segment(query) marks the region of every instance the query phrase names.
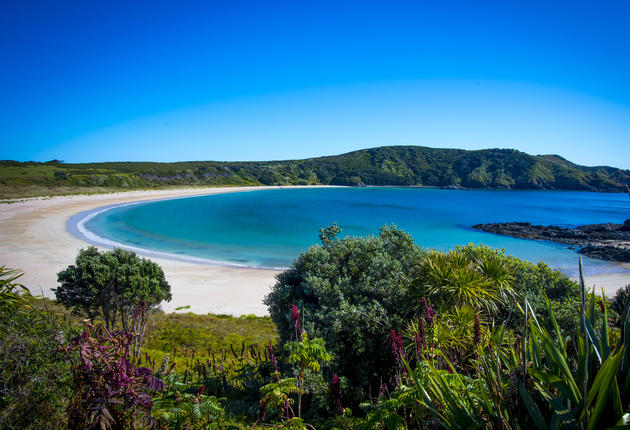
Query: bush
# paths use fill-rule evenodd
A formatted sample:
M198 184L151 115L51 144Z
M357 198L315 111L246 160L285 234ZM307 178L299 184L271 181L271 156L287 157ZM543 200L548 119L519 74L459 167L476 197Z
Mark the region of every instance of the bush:
M292 304L297 304L305 315L305 330L313 337L320 337L325 340L327 349L333 356L331 365L335 372L348 378L348 387L344 395L355 405L369 392L377 393L382 380L388 380L394 365L394 358L388 346L390 329L401 330L410 314L408 303L408 291L417 276L417 268L423 253L408 234L394 227L383 227L378 237L336 239L339 228L334 225L320 231L322 245L314 246L299 256L291 268L277 276L277 282L265 300L272 318L278 327L281 343L287 343L294 334L290 309Z
M15 280L14 271L7 271L4 267L0 269L0 337L0 428L5 429L30 428L45 429L56 429L65 427L64 411L70 396L72 379L69 366L59 348L69 333L69 328L49 313L36 310L31 307L31 297L27 294L18 295L19 285L12 282L4 283L8 279Z
M470 244L458 248L471 259L488 258L498 258L506 264L513 279L512 284L518 297L527 299L542 323L548 326L549 322L544 299L545 295L549 298L556 313L556 317L561 328L568 332L573 332L579 320L574 308L575 304L580 298L579 286L564 274L551 268L543 262L534 264L509 255L505 255L504 251L491 248L487 246L477 246ZM509 306L497 319L506 319L509 311ZM511 320L510 327L516 327L519 323L517 318Z
M152 395L163 390L163 381L155 377L149 368L135 366L130 360L130 350L135 336L134 332L110 332L101 325L93 326L85 321L83 333L75 337L64 349L69 358L74 376L74 391L68 410L68 424L70 428L133 429L138 422L154 428L155 422L151 415L152 403Z
M623 316L623 312L630 302L630 283L624 287L619 289L614 296L611 301L610 307L617 315L616 322L615 326L621 327L620 321Z

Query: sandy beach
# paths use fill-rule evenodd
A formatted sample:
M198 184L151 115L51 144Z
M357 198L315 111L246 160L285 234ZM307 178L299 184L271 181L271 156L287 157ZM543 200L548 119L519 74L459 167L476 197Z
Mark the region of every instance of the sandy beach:
M254 190L250 187L230 187L226 188L200 188L142 191L93 195L83 195L33 199L0 205L0 232L2 239L0 246L0 265L20 269L26 272L20 281L35 294L42 294L47 297L55 297L51 289L56 287L56 273L74 262L77 251L90 245L66 231L66 222L78 213L109 205L127 203L136 201ZM277 270L232 267L194 263L150 256L150 258L161 266L172 288L173 300L161 307L168 312L182 306L191 306L185 310L197 313L222 313L236 315L249 314L264 315L268 312L262 301L273 284ZM586 277L586 282L589 287L595 286L598 293L602 287L609 297L618 289L630 283L630 272L595 275ZM630 271L630 264L619 265L620 269ZM283 187L258 187L255 189L278 188Z
M0 264L26 272L20 281L35 294L42 294L47 297L55 297L52 291L57 285L56 273L74 262L77 252L90 245L70 234L66 229L67 220L78 213L103 206L137 201L253 190L251 187L225 187L221 188L199 188L145 191L92 195L63 196L26 200L0 206L0 232L2 239L0 246ZM236 315L250 314L267 315L267 310L262 301L272 285L277 271L265 269L227 267L215 265L199 264L162 258L150 257L163 268L167 280L171 285L173 297L171 302L162 304L162 308L168 312L182 306L191 306L185 310L197 313L222 313ZM260 189L280 187L256 187Z

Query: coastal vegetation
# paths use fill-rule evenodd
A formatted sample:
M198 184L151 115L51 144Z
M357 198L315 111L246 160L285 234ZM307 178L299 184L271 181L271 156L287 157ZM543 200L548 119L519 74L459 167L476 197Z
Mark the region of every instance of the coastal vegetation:
M0 381L2 390L0 418L2 428L206 428L429 429L436 428L569 429L622 428L630 423L630 320L628 316L630 285L610 300L542 264L531 264L487 247L463 246L446 253L419 248L408 234L392 226L383 226L378 236L339 238L340 228L336 224L320 230L320 243L301 254L287 271L281 273L265 301L269 308L270 318L153 313L148 322L141 353L135 356L132 352L145 302L135 301L130 324L125 328L120 319L106 327L102 311L88 315L82 308L33 297L19 285L19 273L2 268L0 275Z
M360 150L340 155L297 160L254 162L226 162L204 161L167 163L134 162L84 163L76 164L53 160L46 162L34 162L0 161L0 198L5 199L38 196L186 186L286 185L368 185L423 186L508 189L550 189L625 192L625 184L630 183L630 171L611 167L587 167L574 164L556 155L530 155L516 150L504 149L477 150L443 149L415 146L391 146Z

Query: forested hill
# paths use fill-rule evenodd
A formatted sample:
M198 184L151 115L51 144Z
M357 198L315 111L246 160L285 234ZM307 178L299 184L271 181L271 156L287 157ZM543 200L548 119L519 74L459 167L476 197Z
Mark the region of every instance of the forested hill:
M141 162L119 162L70 164L54 160L47 163L0 161L0 195L5 198L52 193L64 193L89 187L95 189L127 189L181 185L296 185L319 184L346 185L453 186L469 188L524 189L551 189L623 192L630 181L630 171L609 167L588 167L576 165L556 155L533 156L516 150L494 149L472 151L455 149L442 149L414 146L389 146L355 151L340 155L298 160L258 162L220 162L208 161L165 163Z

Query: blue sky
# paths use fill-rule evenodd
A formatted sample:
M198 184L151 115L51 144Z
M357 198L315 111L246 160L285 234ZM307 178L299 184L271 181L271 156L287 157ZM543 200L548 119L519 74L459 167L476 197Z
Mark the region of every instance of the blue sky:
M55 158L71 162L108 161L254 160L287 159L336 154L362 148L397 144L474 149L495 147L514 148L533 154L556 153L581 164L630 167L630 1L577 1L303 2L174 1L166 2L29 1L3 2L0 17L0 90L0 158L43 161Z

